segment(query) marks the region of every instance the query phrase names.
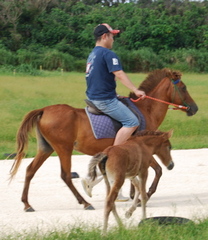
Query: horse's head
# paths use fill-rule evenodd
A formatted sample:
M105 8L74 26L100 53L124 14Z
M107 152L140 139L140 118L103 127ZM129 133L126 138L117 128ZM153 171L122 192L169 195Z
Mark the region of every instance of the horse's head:
M186 111L187 115L187 116L191 116L195 114L198 110L198 107L190 95L185 84L181 81L181 78L182 74L178 71L173 71L171 72L171 76L172 86L170 96L170 101L175 104L187 106L187 110L183 110L182 108L182 111Z
M173 134L173 130L168 131L170 132L165 132L158 136L161 138L161 139L160 143L159 147L156 148L155 154L159 157L162 162L167 168L168 170L172 170L174 166L174 162L172 161L171 152L171 144L169 140L169 139L172 135Z
M165 97L160 94L166 95L167 99L162 98L166 101L179 105L184 105L188 108L186 110L180 108L181 110L186 112L188 116L191 116L195 114L198 110L198 108L196 104L189 94L186 88L186 86L181 80L182 73L178 71L176 71L166 68L162 69L157 69L150 73L149 74L144 81L140 84L139 89L145 91L146 94L149 95L153 93L158 93L157 96L163 97ZM137 99L137 96L133 93L132 92L129 96L133 99ZM157 88L161 83L160 87L164 85L165 89L163 88L162 92L159 90L162 88Z

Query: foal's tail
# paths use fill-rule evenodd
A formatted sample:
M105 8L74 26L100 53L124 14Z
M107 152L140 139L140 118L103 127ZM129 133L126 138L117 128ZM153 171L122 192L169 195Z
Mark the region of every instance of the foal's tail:
M17 152L15 158L15 160L11 168L10 173L10 177L11 181L12 179L15 175L16 174L19 167L23 158L25 155L24 151L27 149L28 143L28 136L32 129L37 126L37 123L43 113L43 109L38 109L30 112L25 116L23 120L17 133L16 140L17 148Z
M105 154L101 152L102 153L99 153L94 156L93 157L90 162L89 165L88 171L88 175L93 182L97 176L97 173L96 168L99 163L100 165L100 169L103 175L105 175L106 174L105 169L105 164L107 160L108 156Z

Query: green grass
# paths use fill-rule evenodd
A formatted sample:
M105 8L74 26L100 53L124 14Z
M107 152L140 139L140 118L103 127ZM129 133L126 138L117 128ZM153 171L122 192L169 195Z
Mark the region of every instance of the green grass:
M37 109L49 105L61 103L65 103L80 108L85 107L84 99L86 98L85 93L86 86L84 73L80 73L72 72L68 73L54 72L42 72L41 76L34 76L6 74L0 74L0 81L1 90L0 99L0 107L1 111L0 118L1 125L0 140L0 159L5 159L5 153L11 153L15 152L15 139L17 131L24 115L33 109ZM187 73L183 75L182 79L186 84L190 94L198 105L199 109L198 113L194 116L187 118L186 114L180 111L169 111L163 123L160 128L160 130L165 130L174 129L174 134L171 140L174 149L180 149L203 148L208 147L208 115L207 111L208 81L207 82L208 74L189 74ZM140 74L128 74L129 76L137 87L144 80L147 75L142 73ZM28 157L34 156L36 152L36 142L34 138L31 138L28 151ZM127 96L130 91L118 82L117 92L121 95Z
M16 133L24 115L33 109L37 109L49 105L61 103L65 103L77 107L84 107L85 105L84 101L85 97L85 81L84 74L72 73L65 73L63 74L55 72L54 74L50 73L45 73L46 76L41 77L25 76L17 76L19 75L11 76L0 76L1 89L0 100L0 107L1 111L0 118L1 125L0 140L1 138L0 147L0 159L4 158L4 153L11 153L15 151L15 141ZM36 143L34 139L32 139L28 153L28 156L34 156L36 149Z
M45 233L40 233L37 231L33 231L28 234L18 234L7 235L1 238L1 240L14 240L12 239L37 240L119 240L125 240L129 239L134 240L193 240L203 240L207 239L208 233L208 219L203 220L198 223L189 222L189 223L178 225L169 225L167 226L163 225L159 225L155 223L150 223L138 226L139 227L123 228L111 228L105 236L101 235L101 228L89 227L83 226L82 224L78 227L69 227L68 229L60 231L54 229L54 231Z

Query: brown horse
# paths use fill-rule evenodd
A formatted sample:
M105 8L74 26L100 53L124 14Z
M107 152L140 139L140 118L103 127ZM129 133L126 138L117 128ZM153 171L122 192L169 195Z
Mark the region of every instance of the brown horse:
M22 195L22 199L25 211L34 211L28 201L28 193L31 180L36 172L47 158L55 151L59 157L61 165L61 177L73 193L80 204L83 204L85 209L92 209L93 207L82 197L74 186L71 177L71 157L73 149L88 155L94 155L109 146L113 144L114 139L107 138L98 140L94 136L88 118L84 109L74 108L65 104L58 104L49 106L29 112L24 118L18 131L17 136L17 154L11 170L11 179L16 173L23 157L28 141L28 134L34 128L36 128L38 149L34 159L27 168L24 187ZM168 69L156 70L149 74L147 78L142 83L139 88L145 91L147 95L177 104L184 105L188 107L187 111L182 109L188 116L192 116L197 112L198 108L188 92L185 85L180 79L181 73L176 71L172 71ZM168 109L168 105L148 99L134 103L144 115L146 122L146 129L151 130L156 130L163 121ZM150 197L155 190L161 174L161 168L157 162L153 160L150 166L155 170L156 175L148 193ZM131 93L129 97L136 99L135 95Z
M115 146L110 146L102 152L95 155L90 161L88 175L93 181L97 175L97 164L103 176L107 187L107 193L105 203L103 232L106 233L110 211L112 211L119 225L122 224L120 219L116 210L115 201L118 195L118 193L126 178L130 179L135 188L136 192L133 203L125 215L127 218L131 217L137 206L137 201L140 192L141 194L142 219L146 218L146 203L148 199L146 192L146 182L148 174L148 169L152 161L152 155L155 154L159 157L163 164L170 170L175 167L170 154L171 146L169 139L172 135L172 131L168 132L154 132L142 131L128 140L123 144Z

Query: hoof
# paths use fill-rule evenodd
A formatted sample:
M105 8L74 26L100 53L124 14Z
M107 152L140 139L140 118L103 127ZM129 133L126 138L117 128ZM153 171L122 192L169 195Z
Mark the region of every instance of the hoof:
M130 194L130 197L133 201L134 197L134 194Z
M85 207L85 210L95 210L95 209L92 205L88 205L90 206Z
M79 178L79 176L77 172L71 172L71 178Z
M35 211L32 207L28 207L30 208L25 209L25 212L35 212Z
M125 216L128 220L132 215L132 213L128 211L125 213Z
M141 200L139 199L138 198L137 207L141 207Z

